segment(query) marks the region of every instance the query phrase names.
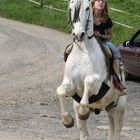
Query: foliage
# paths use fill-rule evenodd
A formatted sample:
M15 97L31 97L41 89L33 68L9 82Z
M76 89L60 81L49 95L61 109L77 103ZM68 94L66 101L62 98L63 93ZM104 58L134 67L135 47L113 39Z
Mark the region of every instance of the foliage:
M66 32L70 32L71 30L68 24L67 12L61 12L44 6L41 8L40 6L33 3L27 0L0 0L0 16L17 20L34 24L36 24L56 29L62 31ZM140 14L140 1L136 0L108 0L108 6L111 7L121 10L132 14L126 14L117 12L110 9L110 15L113 20L133 27L132 29L114 23L113 29L114 33L114 37L113 42L117 44L126 40L138 29L140 28L140 17L134 16ZM53 7L67 11L67 1L63 0L43 0L43 4L44 4L50 7ZM36 2L40 2L40 0L35 0Z

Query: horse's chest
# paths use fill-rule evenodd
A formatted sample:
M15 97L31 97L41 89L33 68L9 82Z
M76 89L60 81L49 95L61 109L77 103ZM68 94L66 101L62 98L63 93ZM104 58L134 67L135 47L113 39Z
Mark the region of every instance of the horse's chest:
M80 82L80 83L84 82L84 80L87 76L91 75L98 74L99 70L98 71L96 63L95 65L92 63L93 62L88 59L90 58L86 58L86 60L84 56L83 58L71 61L71 63L67 64L67 76L71 78L74 83Z
M96 75L99 71L98 66L99 68L99 66L98 62L94 61L93 55L92 57L89 57L88 55L84 55L78 58L73 59L68 65L69 68L68 68L72 75L76 76L77 79L77 76L83 77L87 75L91 75L96 73Z

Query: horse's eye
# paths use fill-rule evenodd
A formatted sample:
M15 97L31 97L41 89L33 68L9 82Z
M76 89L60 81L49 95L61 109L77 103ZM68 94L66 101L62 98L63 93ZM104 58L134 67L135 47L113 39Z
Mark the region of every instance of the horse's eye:
M71 3L75 2L72 0Z
M89 7L87 7L86 10L87 12L89 9Z

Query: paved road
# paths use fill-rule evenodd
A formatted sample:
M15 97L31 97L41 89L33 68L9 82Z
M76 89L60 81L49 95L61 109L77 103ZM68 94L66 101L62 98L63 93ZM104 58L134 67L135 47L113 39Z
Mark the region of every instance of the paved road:
M50 29L42 27L29 24L26 24L6 19L0 18L0 140L79 140L79 133L76 124L72 129L67 129L63 127L60 117L60 111L58 99L55 91L57 87L60 83L62 79L64 61L63 63L62 53L64 48L71 40L70 35ZM130 92L128 96L128 102L126 108L124 127L121 136L121 140L140 140L140 118L139 120L140 112L140 81L136 80L134 81L129 81L127 82ZM106 127L108 123L106 111L102 111L99 116L91 115L89 121L88 121L90 136L91 139L102 140L106 140L107 135ZM71 106L70 111L73 115L73 110ZM68 105L71 105L71 100L69 99Z

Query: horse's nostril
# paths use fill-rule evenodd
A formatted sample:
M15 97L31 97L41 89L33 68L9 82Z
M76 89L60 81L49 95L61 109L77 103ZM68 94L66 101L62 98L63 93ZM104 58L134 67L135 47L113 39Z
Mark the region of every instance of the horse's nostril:
M83 37L85 33L83 32L82 32L81 36L83 39Z
M73 36L75 36L75 33L73 33Z
M83 38L85 33L83 31L80 37L82 39Z

